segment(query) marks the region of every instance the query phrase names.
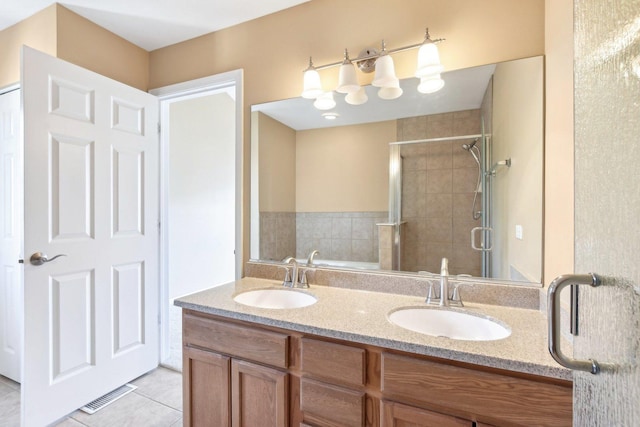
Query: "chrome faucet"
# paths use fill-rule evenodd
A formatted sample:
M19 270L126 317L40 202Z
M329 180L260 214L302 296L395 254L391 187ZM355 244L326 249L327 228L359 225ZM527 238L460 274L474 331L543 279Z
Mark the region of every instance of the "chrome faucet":
M289 276L289 271L287 268L287 273L283 282L283 286L287 287L296 288L309 288L308 281L306 275L307 271L306 269L302 271L302 280L299 280L299 272L300 268L298 263L296 259L290 256L282 260L286 264L292 264L291 274Z
M437 295L437 291L434 292L434 283L430 279L428 286L428 292L425 301L428 304L438 305L442 307L448 307L453 306L460 307L464 307L458 288L462 284L453 282L453 290L451 298L449 295L449 282L448 259L443 257L441 264L440 279L440 286L439 295Z
M320 253L318 250L313 250L309 255L307 260L307 264L308 266L312 266L314 261L314 257Z
M440 297L439 306L449 307L449 281L448 262L448 258L443 258L441 263L440 280Z
M283 282L283 286L288 287L294 287L298 280L298 264L294 257L289 256L284 258L282 262L286 264L293 264L292 273L285 265L285 272L286 270L285 278Z

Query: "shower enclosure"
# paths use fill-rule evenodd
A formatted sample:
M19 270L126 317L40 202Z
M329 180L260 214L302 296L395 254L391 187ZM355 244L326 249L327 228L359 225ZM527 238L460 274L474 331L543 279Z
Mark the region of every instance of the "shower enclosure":
M441 258L449 258L449 270L451 274L467 274L473 276L491 277L492 263L492 247L491 176L487 173L491 166L491 139L482 128L484 133L390 143L390 196L389 201L390 223L394 224L394 251L393 268L405 271L419 271L438 272Z

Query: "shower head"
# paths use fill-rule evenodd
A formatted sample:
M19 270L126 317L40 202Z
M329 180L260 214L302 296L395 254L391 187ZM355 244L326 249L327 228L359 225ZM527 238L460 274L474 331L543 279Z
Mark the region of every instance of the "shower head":
M479 170L481 169L481 164L480 160L481 154L479 147L476 146L477 142L478 142L479 138L477 138L470 144L464 144L463 143L462 148L470 153L473 157L478 166Z
M462 147L464 149L468 151L469 151L475 146L479 139L480 138L476 138L471 144L463 144Z

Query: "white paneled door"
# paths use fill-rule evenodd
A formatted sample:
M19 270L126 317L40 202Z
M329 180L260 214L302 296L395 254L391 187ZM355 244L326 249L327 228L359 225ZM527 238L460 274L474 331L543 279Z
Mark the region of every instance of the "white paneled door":
M22 268L18 261L21 256L22 230L22 176L20 112L20 90L14 90L0 95L0 374L20 383L21 350L22 330L21 326L22 316Z
M22 80L24 123L25 206L24 211L24 312L24 373L22 387L22 418L24 426L42 426L50 423L157 366L158 360L158 185L159 181L158 102L153 96L31 49L23 48Z

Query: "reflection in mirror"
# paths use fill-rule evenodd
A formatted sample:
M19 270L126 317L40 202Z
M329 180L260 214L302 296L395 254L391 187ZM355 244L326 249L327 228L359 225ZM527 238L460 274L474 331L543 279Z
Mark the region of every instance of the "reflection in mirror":
M521 282L541 283L542 235L543 70L542 57L538 57L443 73L445 88L434 94L421 94L415 90L419 79L406 79L401 82L405 95L395 100L379 100L372 87L367 104L356 106L345 104L343 96L336 96L335 118L327 121L309 100L298 98L252 106L252 259L279 261L294 254L304 263L311 251L318 250L314 263L342 267L438 273L441 258L449 258L449 273Z

